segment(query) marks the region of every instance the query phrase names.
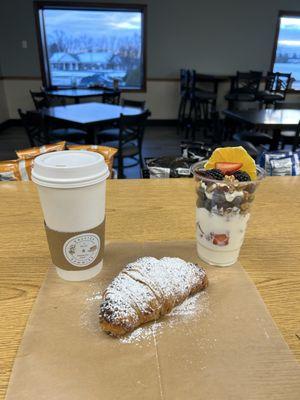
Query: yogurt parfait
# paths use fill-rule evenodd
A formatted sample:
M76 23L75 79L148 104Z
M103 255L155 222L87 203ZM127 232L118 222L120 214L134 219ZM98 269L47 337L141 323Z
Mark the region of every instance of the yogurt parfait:
M263 169L256 166L254 161L243 147L228 147L216 149L208 161L202 161L194 165L193 171L196 182L197 201L196 206L196 227L197 249L199 257L204 261L210 264L220 266L228 266L233 264L237 261L250 215L250 206L254 199L257 186L265 174Z

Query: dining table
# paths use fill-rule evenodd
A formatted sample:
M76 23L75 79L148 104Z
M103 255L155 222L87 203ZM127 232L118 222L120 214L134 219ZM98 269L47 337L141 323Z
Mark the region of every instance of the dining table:
M97 132L102 128L107 127L111 127L113 123L117 122L122 114L125 115L139 115L146 111L139 108L91 102L87 102L89 103L75 104L45 108L40 111L44 118L45 124L45 128L52 124L57 124L72 128L76 128L81 130L87 132L87 138L86 142L89 144L97 144Z
M292 109L264 109L262 110L224 110L223 112L226 118L251 125L258 129L267 130L272 131L273 139L270 148L272 150L278 149L280 139L281 131L286 130L296 130L300 120L300 110Z
M73 100L75 104L78 104L82 98L85 99L98 97L102 97L105 91L102 89L96 89L88 88L84 89L76 88L73 88L69 89L57 89L51 90L49 89L45 91L48 97L58 98L63 99L69 99Z
M300 226L300 177L267 177L261 184L257 192L240 257L240 262L254 283L285 340L298 361L300 362L300 270L299 266L300 252L299 238ZM0 394L0 400L4 400L15 357L22 338L27 321L51 262L44 229L43 217L36 188L32 182L0 182L0 196L2 200L0 211ZM195 209L196 199L194 181L188 178L179 179L107 180L106 231L106 240L110 242L122 241L139 243L176 241L183 240L195 241Z

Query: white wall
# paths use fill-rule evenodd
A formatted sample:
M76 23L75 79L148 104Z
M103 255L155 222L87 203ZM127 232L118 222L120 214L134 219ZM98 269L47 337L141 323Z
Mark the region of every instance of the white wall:
M270 65L277 19L279 10L300 10L300 0L166 0L107 0L108 3L143 3L148 5L147 47L147 61L148 79L159 78L176 78L181 67L193 68L203 73L222 74L229 75L235 73L237 69L268 70ZM36 77L40 75L37 44L33 11L33 0L0 0L0 47L1 67L3 76L29 76ZM28 44L27 49L23 49L21 44L24 39ZM105 3L105 0L99 0L99 3Z
M148 107L152 110L152 119L176 119L179 97L179 83L168 79L178 78L180 67L193 68L202 73L233 74L238 70L262 70L266 72L270 66L276 23L279 10L300 10L300 0L222 0L109 0L109 2L128 3L144 3L148 5L147 54L148 86L147 93L133 94L127 97L146 99ZM33 107L29 94L29 89L37 89L41 85L32 0L0 0L0 43L1 67L3 80L0 84L0 122L6 118L16 118L18 108L29 109ZM222 110L226 105L223 97L228 89L228 83L222 83L218 103ZM21 45L22 40L27 40L29 48L23 49ZM299 101L299 96L292 95L292 101ZM4 91L6 95L6 103L3 97Z
M146 100L146 105L152 113L151 119L169 120L173 120L177 118L178 107L180 98L179 95L179 81L147 81L147 93L126 93L122 96L129 99ZM7 101L0 102L0 123L9 118L18 118L18 108L25 110L32 110L34 107L28 90L38 90L42 84L41 80L31 79L33 80L12 79L0 81L0 98ZM224 98L225 94L229 89L229 82L223 82L219 84L217 104L218 109L221 111L227 108L227 103ZM291 94L286 97L288 102L300 102L300 94ZM89 97L88 101L100 101L97 98L93 99ZM255 107L255 104L248 104L245 107ZM6 97L2 95L5 91Z
M146 104L152 113L152 118L159 119L176 119L179 100L179 83L172 81L149 81L147 84L147 93L135 93L133 94L125 93L123 97L133 99L137 99L146 100ZM8 118L18 118L17 108L25 110L33 109L33 104L28 90L38 90L42 84L41 80L34 80L10 79L3 81L5 89L7 102L8 114ZM94 101L90 97L88 101ZM96 98L95 101L99 101Z

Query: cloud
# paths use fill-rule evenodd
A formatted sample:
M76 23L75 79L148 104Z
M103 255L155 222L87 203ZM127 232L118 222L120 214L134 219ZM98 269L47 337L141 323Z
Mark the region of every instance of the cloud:
M114 21L110 22L110 24L113 28L120 29L139 30L141 27L141 14L139 13L135 13L135 15L129 15L129 13L125 16L127 17L126 20L120 21Z
M122 12L118 11L109 11L99 10L95 11L85 10L45 10L44 14L45 16L46 29L49 35L54 32L63 30L68 35L74 35L78 36L83 35L89 35L95 37L111 32L116 35L121 34L122 31L127 30L129 35L129 33L141 29L141 13L129 11Z
M287 17L283 17L282 16L280 25L281 29L291 29L300 30L300 18Z
M278 44L285 46L300 46L300 40L280 40L279 39Z

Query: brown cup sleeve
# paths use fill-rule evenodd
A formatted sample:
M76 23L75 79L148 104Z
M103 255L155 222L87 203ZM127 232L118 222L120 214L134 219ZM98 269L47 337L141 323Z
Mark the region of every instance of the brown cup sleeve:
M61 269L69 271L80 271L89 269L97 265L103 260L105 243L105 218L103 222L94 228L85 231L75 232L61 232L50 229L45 222L45 228L50 252L53 264Z

